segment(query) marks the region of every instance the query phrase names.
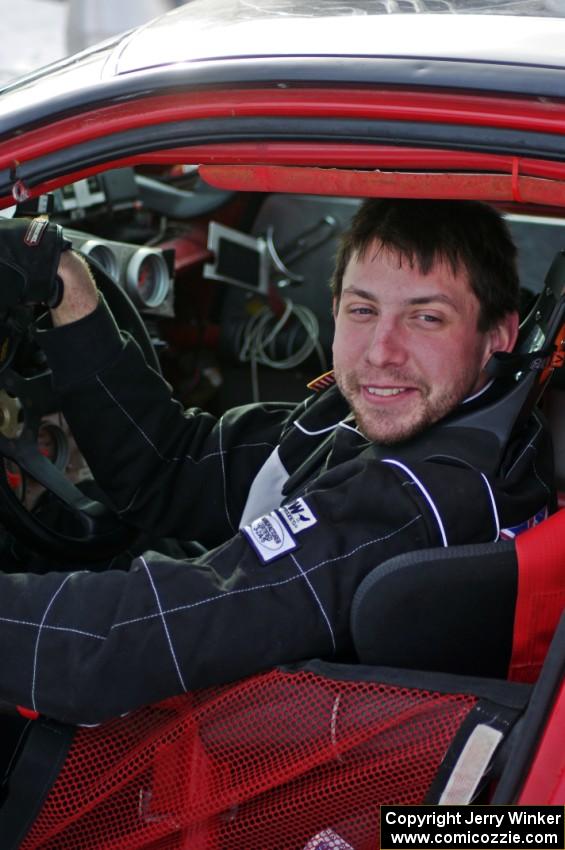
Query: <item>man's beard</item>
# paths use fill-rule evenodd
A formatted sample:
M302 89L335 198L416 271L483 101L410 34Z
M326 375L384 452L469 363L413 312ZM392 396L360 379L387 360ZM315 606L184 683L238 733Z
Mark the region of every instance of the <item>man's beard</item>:
M338 369L334 369L336 382L342 394L348 402L355 417L358 429L370 440L385 445L392 445L409 440L446 416L452 411L471 393L477 382L478 375L473 378L460 376L459 380L442 393L432 398L429 386L406 376L386 374L386 383L390 386L409 386L416 389L418 394L413 400L409 409L403 412L400 405L380 406L363 403L360 384L357 378L350 374L346 375Z

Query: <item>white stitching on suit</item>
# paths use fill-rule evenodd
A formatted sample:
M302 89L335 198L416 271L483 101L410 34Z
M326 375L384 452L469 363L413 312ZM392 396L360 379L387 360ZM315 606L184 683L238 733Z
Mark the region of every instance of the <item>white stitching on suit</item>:
M218 421L219 442L222 476L223 483L224 505L227 520L233 532L237 531L232 521L229 511L227 499L227 484L224 457L224 452L222 449L222 445L223 433L222 429L223 417Z
M324 433L328 433L338 427L341 423L339 422L318 430L308 430L298 422L294 422L293 425L299 430L303 433L308 436L314 436L319 435Z
M510 475L512 471L524 455L529 448L535 448L533 444L542 429L542 425L538 422L538 429L532 437L530 441L524 448L507 472L506 477Z
M162 611L165 615L182 612L206 604L222 600L240 594L280 587L301 579L302 575L295 575L283 580L230 591L183 605L176 606ZM310 573L324 566L350 557L368 546L387 540L406 529L422 517L421 513L394 531L359 545L349 552L342 555L327 559L303 571L305 575ZM151 614L112 624L111 628L114 629L156 618L157 614Z
M185 692L188 690L185 684L174 648L171 636L168 628L158 592L146 561L141 555L139 558L145 569L154 593L165 633L180 683Z
M334 653L336 650L336 645L335 636L328 616L316 591L310 580L304 571L302 567L294 555L290 554L291 559L295 564L304 578L310 589L320 609L328 627L330 634Z
M227 453L221 450L209 453L197 459L187 454L181 456L167 457L162 454L148 435L133 418L104 383L100 376L95 377L110 398L132 424L138 432L161 460L167 463L172 463L187 460L196 465L212 458L224 455ZM231 447L230 452L238 449L263 447L274 448L275 444L261 441L256 443L235 445Z
M493 542L497 542L500 536L500 523L498 513L494 496L490 483L484 473L481 473L481 477L482 477L486 485L489 495L492 507L495 523L496 530L496 534Z
M443 546L447 548L448 544L445 529L438 510L429 492L411 469L403 463L393 459L383 459L383 463L391 464L400 468L408 474L414 481L426 499L433 513L440 531Z
M55 625L43 624L43 631L59 631L72 633L81 636L93 638L102 641L106 639L105 635L102 635L75 628ZM0 617L0 622L9 624L27 626L34 628L39 628L40 624L36 622L11 618L5 617Z
M69 573L64 579L58 588L52 596L45 610L40 624L39 624L34 653L32 673L31 698L32 706L33 710L37 710L35 695L35 691L39 643L45 620L48 615L49 611L55 600L67 582L76 573Z

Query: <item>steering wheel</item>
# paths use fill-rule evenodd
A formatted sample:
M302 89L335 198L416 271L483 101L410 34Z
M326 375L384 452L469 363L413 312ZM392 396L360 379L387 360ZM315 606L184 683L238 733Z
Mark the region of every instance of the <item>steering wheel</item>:
M0 372L0 457L15 462L20 469L56 498L56 503L61 509L62 523L52 525L41 517L41 512L30 511L18 498L5 473L0 469L0 522L30 549L44 555L66 561L70 559L91 562L111 557L126 549L140 532L126 524L102 502L89 497L66 477L64 473L41 452L38 445L39 428L43 417L61 410L61 403L52 386L51 371L47 369L28 377L23 370L14 366L17 357L12 354L24 340L33 345L30 330L33 314L32 308L21 308L18 319L11 322L9 334L3 340L11 352L9 365ZM143 321L129 297L92 258L85 258L120 328L129 332L139 344L149 365L160 372L159 362ZM4 358L0 344L0 364Z

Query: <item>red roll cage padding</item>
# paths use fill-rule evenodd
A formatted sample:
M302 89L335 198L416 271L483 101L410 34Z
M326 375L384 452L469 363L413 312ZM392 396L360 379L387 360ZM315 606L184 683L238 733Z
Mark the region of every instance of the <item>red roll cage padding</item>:
M361 197L392 197L454 199L470 199L498 202L534 203L551 206L565 206L565 182L520 175L516 170L509 174L412 172L348 169L263 165L201 165L200 176L211 185L225 190L322 194Z
M516 548L518 563L518 590L514 624L513 647L508 677L512 681L532 682L537 679L561 615L565 609L565 510L561 510L546 520L516 537Z
M161 163L175 164L181 161L201 163L199 170L201 178L214 187L230 191L299 193L356 197L394 197L481 200L492 203L516 205L521 208L545 206L547 210L565 208L565 177L533 177L515 168L507 173L467 172L450 171L450 152L444 152L444 171L417 170L418 165L407 165L405 171L342 167L326 167L262 164L204 164L216 158L214 147L198 146L137 155L104 162L29 187L16 178L13 188L14 197L0 198L0 207L12 205L14 201L38 196L71 182L75 182L111 168ZM348 160L354 158L355 146L344 145L342 149ZM474 158L476 169L481 167L480 154ZM232 147L232 158L237 159L237 144ZM528 169L528 161L515 161ZM290 158L292 145L288 145Z

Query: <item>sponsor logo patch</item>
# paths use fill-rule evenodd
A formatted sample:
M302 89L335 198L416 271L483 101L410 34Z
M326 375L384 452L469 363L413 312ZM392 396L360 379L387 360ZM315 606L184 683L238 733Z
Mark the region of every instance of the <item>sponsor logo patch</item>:
M36 247L41 241L44 232L49 223L48 218L34 218L29 224L24 237L25 244L31 247Z
M287 503L279 508L278 512L282 517L292 532L296 534L303 531L317 523L317 519L310 509L306 502L301 497L291 502Z
M274 511L256 519L250 524L243 528L243 532L263 562L267 563L280 557L295 549L297 545L292 535Z

